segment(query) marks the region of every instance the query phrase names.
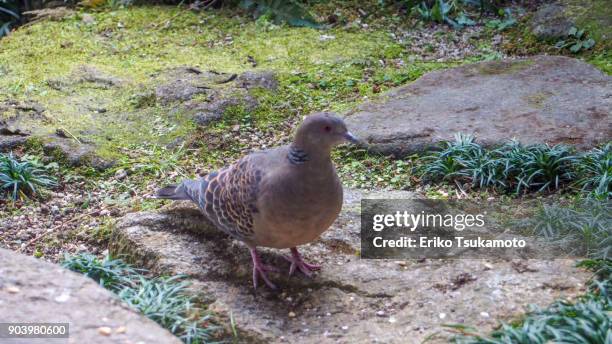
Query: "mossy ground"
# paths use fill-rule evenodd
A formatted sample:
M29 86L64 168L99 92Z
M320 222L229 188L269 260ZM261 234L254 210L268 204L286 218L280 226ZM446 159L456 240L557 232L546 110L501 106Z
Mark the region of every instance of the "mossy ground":
M197 13L174 7L135 7L128 9L88 13L80 12L59 22L49 21L23 28L4 39L0 59L3 75L0 79L1 100L12 99L34 101L44 105L48 117L45 125L24 120L23 125L35 124L36 133L51 133L57 128L63 128L80 137L85 136L99 146L101 155L115 157L118 147L139 142L166 143L177 137L187 136L193 129L191 123L178 115L168 118L169 108L155 103L138 106L143 93L151 92L156 85L152 75L176 66L196 66L204 70L239 73L249 70L271 70L279 74L281 92L271 95L261 94L264 103L253 116L261 126L268 126L288 116L326 109L340 110L385 88L416 79L426 71L446 67L450 64L415 62L400 68L392 65L381 66L381 61L400 57L406 48L392 40L385 30L359 30L331 29L324 32L315 29L280 27L223 12ZM56 89L50 85L57 80L73 81L75 71L84 65L91 66L104 73L123 80L120 87L101 88L86 82L69 85L68 91ZM335 36L330 40L321 40L321 34ZM248 57L257 61L257 68L252 67ZM89 16L93 17L93 23L82 19ZM367 71L370 80L362 82ZM102 114L95 111L100 108L105 110ZM372 85L381 85L375 91Z
M206 134L226 131L232 123L246 123L258 128L280 128L290 119L321 110L343 111L392 87L412 81L429 71L453 66L480 59L472 57L457 61L435 62L413 59L412 42L401 42L393 38L397 30L409 30L410 21L390 9L385 10L367 2L363 7L374 14L368 19L369 25L343 25L323 30L272 25L264 19L254 20L248 16L222 10L196 13L181 7L154 6L112 10L81 11L61 21L46 21L20 29L3 40L0 52L0 102L9 99L38 102L46 108L46 119L42 125L39 119L24 119L21 124L33 128L36 133L47 134L61 128L96 145L100 156L110 159L125 159L125 152L136 145L163 146L179 138L185 139L198 133L191 120L171 105L162 105L156 102L153 93L158 81L154 76L165 70L179 66L194 66L201 69L238 74L248 70L271 70L278 74L280 85L278 92L254 92L261 105L254 110L232 109L220 123L212 126ZM101 72L122 80L119 87L103 87L85 82L74 82L75 72L84 65L92 66ZM318 3L313 11L323 17L330 13L343 13L342 20L349 23L358 15L353 8ZM497 33L489 29L474 42L475 49L482 49L481 59L486 59L490 51L490 38ZM590 57L594 64L609 72L611 59L606 52ZM59 90L52 84L58 80L71 83L66 89ZM219 156L219 152L204 151L200 156ZM453 40L453 31L448 31L449 40ZM241 152L235 149L228 154Z
M577 26L588 31L589 35L598 42L602 46L608 49L612 48L612 8L609 1L605 0L591 0L587 1L575 0L565 0L562 2L566 7L566 12L571 18L575 18L575 22Z

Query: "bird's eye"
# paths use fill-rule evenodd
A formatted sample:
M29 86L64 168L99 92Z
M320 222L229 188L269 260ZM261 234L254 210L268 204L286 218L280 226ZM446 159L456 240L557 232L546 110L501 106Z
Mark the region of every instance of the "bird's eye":
M325 126L324 128L325 132L330 132L332 128L329 126Z

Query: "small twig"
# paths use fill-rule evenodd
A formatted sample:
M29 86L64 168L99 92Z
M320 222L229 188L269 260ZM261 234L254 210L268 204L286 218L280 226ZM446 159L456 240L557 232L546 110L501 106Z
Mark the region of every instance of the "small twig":
M469 198L469 197L465 191L463 190L461 186L457 180L455 180L455 183L458 188L461 192L461 193L464 197Z
M80 215L69 220L61 223L60 225L55 226L39 235L27 242L25 246L21 247L20 251L23 252L28 247L39 240L44 237L48 234L57 230L61 228L65 225L76 221L91 215L95 214L95 213L105 209L106 207L104 206L99 209Z
M206 6L202 8L202 10L206 10L216 3L219 0L214 0L210 1L207 5L204 5Z
M65 128L61 128L63 131L70 135L73 139L77 141L77 143L82 144L82 142L73 134L67 129Z
M222 80L215 82L217 84L222 84L230 82L236 79L237 78L237 74L233 73L228 77Z

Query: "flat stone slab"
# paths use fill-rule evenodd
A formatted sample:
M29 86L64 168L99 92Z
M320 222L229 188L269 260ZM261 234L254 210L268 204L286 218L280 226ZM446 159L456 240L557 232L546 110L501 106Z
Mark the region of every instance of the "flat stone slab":
M300 249L307 261L322 264L322 270L311 279L301 275L291 277L287 275L289 264L280 256L288 252L262 249L262 261L282 269L282 273L271 273L270 278L282 289L279 293L262 286L254 292L251 280L251 262L247 247L212 228L195 208L187 203L176 203L158 212L144 212L128 214L117 224L110 243L110 253L126 255L129 260L156 273L189 275L201 299L210 303L209 309L228 327L233 317L240 343L421 343L426 337L434 335L432 342L447 343L450 334L444 331L443 324L460 323L477 327L483 331L490 330L501 320L509 321L523 313L528 304L547 305L557 298L571 298L584 293L586 283L591 274L576 267L574 260L530 260L508 261L473 260L425 260L419 261L361 260L358 253L360 248L359 213L362 194L356 191L346 191L343 211L333 227L317 241ZM381 192L367 197L388 198L413 196L407 192Z
M347 124L350 130L367 143L374 151L401 157L430 148L444 140L451 140L456 132L474 134L480 142L486 145L494 145L515 138L526 144L543 142L551 144L564 143L571 144L581 149L589 148L612 139L612 77L606 75L594 67L576 59L557 56L538 56L526 59L484 62L428 73L413 83L393 90L375 101L364 104L347 115Z
M93 344L112 343L163 343L178 344L182 343L179 339L152 321L126 306L114 295L90 279L56 265L0 248L0 322L26 322L69 323L70 338L66 339L0 339L3 344L20 343L89 343ZM105 327L110 328L110 333L99 329Z

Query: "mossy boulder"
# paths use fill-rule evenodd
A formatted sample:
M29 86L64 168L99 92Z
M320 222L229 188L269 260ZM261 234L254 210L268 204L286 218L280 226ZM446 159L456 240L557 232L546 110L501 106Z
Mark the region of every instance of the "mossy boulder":
M540 39L550 41L558 40L567 35L570 28L574 26L586 30L589 34L596 42L605 47L610 47L612 38L612 7L608 0L558 0L558 1L542 6L534 15L530 23L531 30Z

